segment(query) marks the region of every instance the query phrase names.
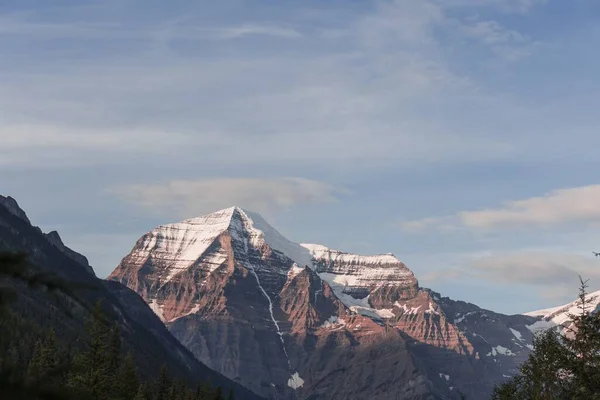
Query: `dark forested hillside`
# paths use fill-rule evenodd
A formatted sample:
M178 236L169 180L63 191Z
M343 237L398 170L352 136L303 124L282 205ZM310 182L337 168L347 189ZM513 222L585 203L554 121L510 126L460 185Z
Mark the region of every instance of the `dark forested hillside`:
M257 399L254 394L198 362L170 333L140 297L119 283L97 279L84 257L65 247L56 233L47 235L32 225L13 199L0 196L0 294L2 309L0 316L0 374L3 384L17 389L44 380L53 388L81 390L77 398L120 399L135 398L140 399L228 398L232 389L235 399ZM54 398L49 391L46 397L33 393L31 398ZM111 362L106 358L111 348L113 353ZM129 391L120 391L119 386L129 386ZM10 394L9 390L2 390L4 398ZM104 389L94 392L95 384ZM194 389L189 394L184 388ZM68 392L61 392L60 396L66 396ZM204 383L196 390L199 381Z

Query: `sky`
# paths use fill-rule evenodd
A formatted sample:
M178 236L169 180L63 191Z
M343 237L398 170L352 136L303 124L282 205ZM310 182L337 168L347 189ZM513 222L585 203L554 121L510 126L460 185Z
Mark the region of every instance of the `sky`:
M566 303L576 298L579 274L589 279L590 290L600 290L600 261L591 254L600 249L600 113L596 112L600 99L600 3L594 0L329 0L278 1L34 0L0 0L0 194L13 196L44 231L58 230L67 245L86 255L100 278L109 274L143 234L156 226L237 205L260 213L287 238L362 254L394 253L414 272L422 286L502 313L519 313Z

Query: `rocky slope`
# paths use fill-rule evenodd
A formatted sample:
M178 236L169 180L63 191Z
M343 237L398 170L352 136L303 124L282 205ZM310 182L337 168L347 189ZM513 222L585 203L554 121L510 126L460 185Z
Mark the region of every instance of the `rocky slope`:
M257 214L233 207L197 218L157 227L140 238L129 255L125 257L109 278L121 282L140 294L180 341L202 362L262 395L284 399L390 399L485 398L497 381L512 374L530 349L531 332L525 327L536 319L526 316L506 316L480 309L472 304L456 302L420 287L413 273L393 255L361 256L311 244L297 244L286 239Z
M83 320L97 301L101 300L104 311L111 322L119 324L125 349L133 352L143 375L157 377L162 365L166 365L176 377L188 380L192 385L200 377L211 380L213 384L234 389L237 399L260 399L255 394L213 371L196 360L190 352L177 341L139 295L120 283L101 280L96 277L86 258L65 246L57 233L44 234L39 228L32 226L25 213L13 198L0 196L0 251L16 251L28 253L30 261L39 269L51 276L56 275L69 285L69 292L59 295L18 285L5 277L0 278L0 285L10 285L19 289L18 303L14 305L16 311L31 319L44 328L53 327L59 340L72 345L83 332Z

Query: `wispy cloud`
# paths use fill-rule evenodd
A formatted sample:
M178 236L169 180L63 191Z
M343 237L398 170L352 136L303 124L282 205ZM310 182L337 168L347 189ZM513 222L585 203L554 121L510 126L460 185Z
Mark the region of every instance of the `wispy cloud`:
M488 8L500 11L500 12L509 13L525 14L531 11L535 7L545 4L548 0L439 0L436 2L443 4L447 7L478 8Z
M497 254L470 260L466 268L479 277L497 282L542 285L566 285L576 286L578 275L587 278L600 279L599 261L591 255L586 257L581 255L544 252L517 252L519 253Z
M271 25L245 24L243 25L226 28L222 28L211 30L214 32L221 38L238 38L247 36L260 35L288 38L298 38L303 36L298 30L288 27L284 27Z
M530 228L554 226L572 223L600 223L600 185L589 185L580 187L561 189L555 190L541 196L508 202L500 207L468 211L462 211L450 216L438 217L430 217L401 223L404 230L411 232L421 231L431 228L435 229L452 227L479 230L488 230L526 227Z
M464 162L502 158L512 154L511 149L498 144L491 129L484 131L469 129L464 122L451 120L451 110L432 117L428 109L450 110L460 103L462 107L513 108L509 103L498 104L465 73L453 68L435 31L448 23L445 8L433 1L379 1L377 7L362 15L354 15L338 27L345 35L324 41L316 29L303 29L302 23L287 16L276 23L254 21L208 25L170 16L166 21L135 22L93 20L74 23L33 20L29 17L3 22L4 32L11 32L32 43L56 35L67 35L83 43L91 38L101 50L82 58L78 52L57 56L44 46L39 50L47 56L43 64L55 67L42 69L28 57L22 60L25 70L13 70L0 75L0 104L10 124L36 124L64 130L63 139L77 132L79 143L92 143L100 140L82 126L120 134L122 141L104 140L95 150L96 157L80 157L87 162L103 162L110 141L118 149L120 142L135 143L138 139L135 131L147 129L155 146L173 150L166 157L179 161L185 154L171 145L170 135L184 138L197 159L209 161L223 156L224 149L242 164L259 159L263 162L353 166L356 160L364 160L366 166L431 162ZM240 48L237 40L226 40L218 45L205 38L233 39L266 36L292 39L295 47L259 42L256 46ZM208 144L216 134L220 137L222 151L217 151ZM450 37L465 36L458 27L448 25ZM119 49L114 57L108 57L103 51L114 47ZM246 151L258 138L262 144L252 152ZM74 147L62 140L66 149Z
M326 203L337 201L339 195L348 193L345 189L339 188L324 182L296 177L267 179L253 178L222 178L202 180L171 181L163 184L137 184L110 188L108 191L122 199L136 205L144 207L164 215L176 215L182 217L193 217L234 205L239 206L267 215L299 205Z
M585 256L578 254L532 250L530 251L524 250L516 252L491 253L486 255L481 255L466 257L454 267L444 268L426 273L422 278L429 283L437 284L441 282L456 281L471 279L508 286L512 285L531 286L544 299L558 302L570 300L576 296L579 276L585 279L590 279L590 284L594 287L600 287L600 263L590 252L590 256Z
M69 166L96 163L104 158L104 162L112 162L116 156L134 157L142 152L147 155L168 154L175 150L185 148L190 142L189 138L177 132L168 132L152 129L131 128L127 129L110 129L68 128L63 126L36 124L8 124L4 125L0 124L0 165L37 167L42 166ZM208 135L205 144L209 145Z
M289 26L282 26L272 23L244 23L227 26L198 26L194 24L193 18L177 18L153 25L112 22L87 21L71 22L47 22L28 18L27 15L15 14L14 15L0 16L0 35L25 36L29 39L37 40L42 39L70 38L79 39L123 39L152 40L158 32L168 36L168 40L183 39L194 39L198 40L211 39L232 39L250 36L269 36L283 38L297 38L302 37L301 31Z
M521 58L531 54L535 45L534 41L530 38L518 31L510 29L502 25L498 21L492 20L478 20L470 21L468 20L460 23L460 31L464 34L466 38L471 39L487 47L502 60L514 62Z

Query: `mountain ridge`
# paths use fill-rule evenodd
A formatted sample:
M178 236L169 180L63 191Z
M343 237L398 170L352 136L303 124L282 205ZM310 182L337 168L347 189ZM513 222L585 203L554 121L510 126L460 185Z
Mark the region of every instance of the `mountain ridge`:
M581 313L581 299L577 299L569 303L559 306L524 313L524 315L535 317L540 320L531 326L532 330L536 331L540 329L558 328L559 330L563 330L572 326L571 317L572 313L576 315ZM596 312L600 311L600 290L586 294L589 305L588 312Z

